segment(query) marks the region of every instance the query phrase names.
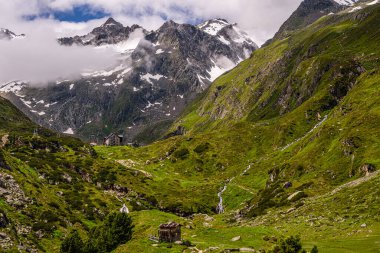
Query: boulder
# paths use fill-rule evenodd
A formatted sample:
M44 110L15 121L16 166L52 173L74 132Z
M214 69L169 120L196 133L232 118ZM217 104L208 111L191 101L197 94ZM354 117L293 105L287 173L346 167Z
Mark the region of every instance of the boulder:
M292 202L296 201L307 196L306 195L303 191L298 191L290 195L287 199Z
M284 182L283 188L287 189L292 187L292 183L290 182L286 182L285 184Z
M0 211L0 228L4 228L8 226L9 225L9 221L5 213L4 213Z
M376 171L374 170L376 170L374 165L368 164L366 164L361 167L361 171L367 176L372 173Z
M233 238L230 240L233 242L241 240L241 236L237 236Z
M240 248L239 251L242 252L255 252L255 250L251 248Z
M0 198L1 198L6 201L5 202L14 207L18 208L22 208L26 206L27 204L31 203L30 199L26 197L24 193L13 177L13 176L4 173L4 174L0 173Z

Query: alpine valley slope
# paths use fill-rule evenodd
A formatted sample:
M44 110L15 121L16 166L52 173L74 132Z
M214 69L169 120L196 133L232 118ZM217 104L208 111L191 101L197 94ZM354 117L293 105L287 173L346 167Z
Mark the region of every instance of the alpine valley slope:
M0 242L6 251L14 252L18 246L24 251L58 252L60 243L72 229L78 229L82 235L101 221L107 213L120 209L122 199L130 209L135 226L132 240L118 248L114 252L187 252L237 250L270 249L279 237L300 234L307 250L316 244L321 252L378 252L380 237L380 190L379 186L380 114L380 48L380 7L376 0L347 8L341 12L323 17L311 25L254 52L252 56L237 67L219 78L188 108L172 127L184 126L187 131L183 136L176 136L141 148L121 147L98 147L94 150L77 139L56 134L34 124L7 101L0 98L0 195ZM153 243L148 237L156 234L159 223L174 221L183 224L182 233L184 239L191 240L193 247ZM223 213L217 215L217 207L222 199Z
M324 252L377 252L379 248L380 230L379 210L380 204L379 194L380 138L380 71L380 7L377 1L366 1L350 7L338 13L324 16L311 25L294 33L288 38L274 41L266 47L256 50L250 58L216 80L199 99L190 106L172 128L185 127L187 134L139 148L95 148L102 156L118 160L128 160L134 169L145 171L156 190L152 193L158 201L159 205L169 207L168 211L184 214L199 213L215 214L221 199L224 213L211 217L195 215L187 219L176 218L189 226L184 231L185 235L193 237L198 249L252 247L256 249L274 244L266 235L280 236L299 233L308 246L315 244ZM135 238L121 249L149 248L149 252L160 252L163 248L150 247L150 242L144 239L156 228L152 225L138 224L139 231ZM147 212L143 215L135 214L148 222L153 217L161 217L158 213ZM231 238L241 235L241 240L232 243ZM181 250L174 247L173 252Z
M128 142L137 141L142 144L148 143L162 136L169 126L189 103L200 93L205 90L214 79L248 57L258 46L242 31L235 25L221 19L210 20L198 26L176 23L169 20L156 31L149 32L137 25L126 27L110 17L104 24L86 35L58 39L62 46L80 45L100 48L109 47L115 50L120 56L118 64L110 69L93 73L85 73L77 80L59 80L42 88L35 88L23 82L11 82L0 86L0 92L21 110L39 124L59 132L73 134L88 141L100 141L111 132L117 132L125 135Z

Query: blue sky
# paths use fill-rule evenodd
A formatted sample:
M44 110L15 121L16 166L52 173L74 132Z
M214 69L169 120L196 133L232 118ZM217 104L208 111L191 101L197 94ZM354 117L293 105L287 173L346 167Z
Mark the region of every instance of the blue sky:
M75 6L70 10L63 10L65 11L51 9L51 10L45 13L39 15L38 17L46 17L50 16L59 21L72 22L76 23L83 22L87 22L93 20L100 19L113 16L111 12L108 12L103 9L99 8L95 8L88 4ZM149 6L142 11L137 11L133 9L123 11L123 14L131 17L140 18L144 16L160 16L165 22L171 18L164 12L158 11L153 9L149 7ZM178 5L173 5L170 10L181 15L185 18L187 23L194 24L198 24L204 21L206 19L197 17L193 14L191 10L184 8L182 8ZM30 16L26 18L33 19L38 16Z
M54 18L60 21L75 22L86 22L90 20L97 19L98 19L111 16L111 13L109 13L103 10L95 10L89 5L82 5L78 6L74 6L72 10L64 11L52 11L52 16L53 14Z

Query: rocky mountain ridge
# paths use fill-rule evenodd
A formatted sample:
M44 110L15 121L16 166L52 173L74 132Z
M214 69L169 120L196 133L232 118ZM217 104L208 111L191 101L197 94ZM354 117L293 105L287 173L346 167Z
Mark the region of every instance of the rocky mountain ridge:
M44 88L33 88L22 82L11 82L0 86L0 91L26 114L40 124L60 132L77 135L87 140L99 142L107 134L115 131L127 136L129 142L136 140L146 144L162 135L168 126L196 96L207 88L211 82L249 56L258 47L249 37L234 24L223 21L223 26L214 34L208 33L208 26L222 21L211 20L200 26L185 24L178 24L172 21L165 22L157 31L148 32L139 26L125 27L111 18L87 35L59 39L60 43L66 46L75 44L83 46L109 47L121 54L119 65L107 70L82 74L82 78L77 80L60 80Z

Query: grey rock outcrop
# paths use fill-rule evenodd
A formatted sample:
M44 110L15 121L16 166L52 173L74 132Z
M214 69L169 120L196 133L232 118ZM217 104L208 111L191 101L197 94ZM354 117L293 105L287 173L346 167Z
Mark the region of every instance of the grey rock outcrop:
M30 200L26 197L24 193L20 187L11 175L0 173L0 197L8 204L16 208L23 208L28 204L30 203Z

